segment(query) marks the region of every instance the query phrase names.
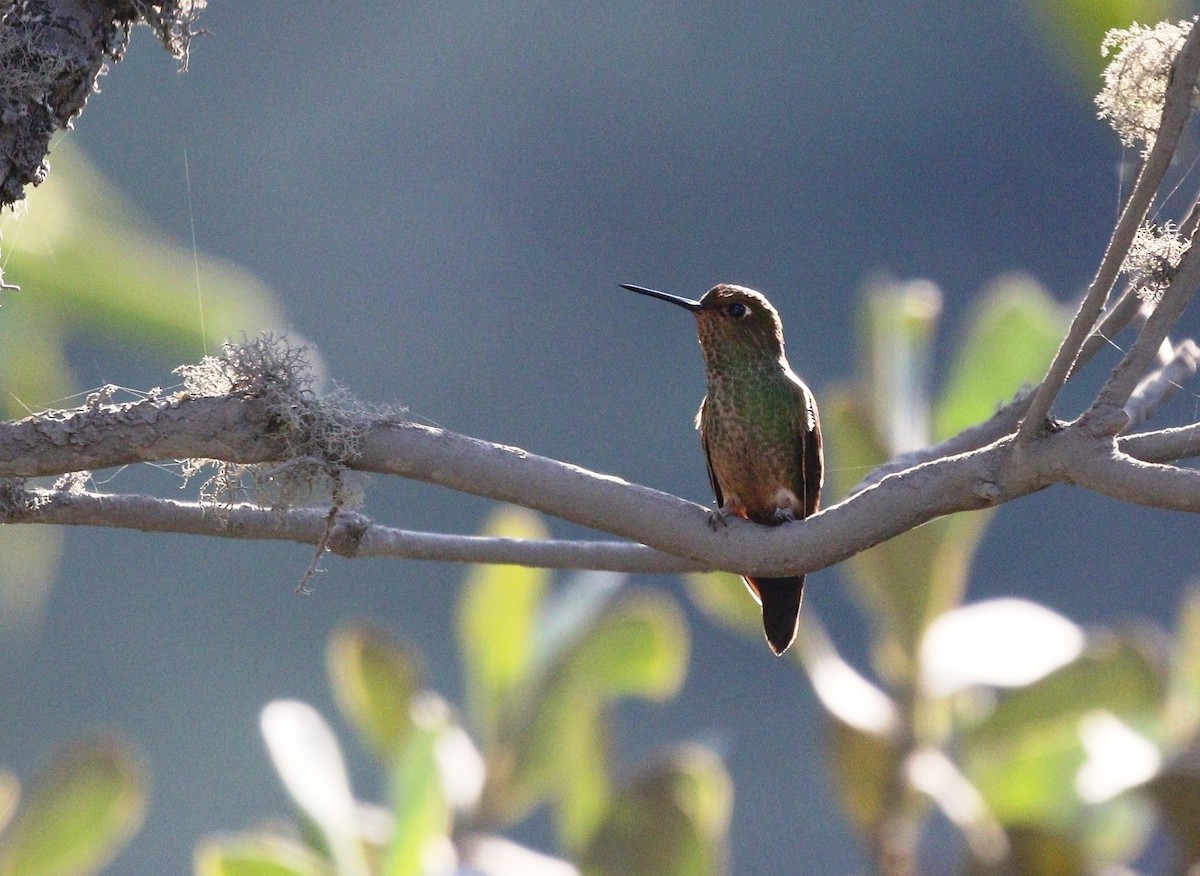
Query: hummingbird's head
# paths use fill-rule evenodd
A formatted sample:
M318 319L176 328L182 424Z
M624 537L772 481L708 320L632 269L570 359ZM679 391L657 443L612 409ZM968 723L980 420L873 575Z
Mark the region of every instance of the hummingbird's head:
M696 312L699 339L707 358L721 348L752 350L777 358L783 354L782 324L777 311L761 293L745 287L731 284L718 284L711 289L699 300Z
M719 371L742 362L760 362L783 359L783 338L781 321L776 310L762 294L748 288L732 284L717 284L697 301L641 287L621 284L625 289L667 301L690 311L696 315L699 339L709 371Z

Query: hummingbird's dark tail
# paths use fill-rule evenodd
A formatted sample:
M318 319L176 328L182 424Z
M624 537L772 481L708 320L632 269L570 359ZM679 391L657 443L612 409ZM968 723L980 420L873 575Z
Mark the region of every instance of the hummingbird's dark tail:
M745 578L746 583L755 594L762 607L763 626L768 644L777 656L782 655L793 642L797 633L804 581L804 575L778 578Z

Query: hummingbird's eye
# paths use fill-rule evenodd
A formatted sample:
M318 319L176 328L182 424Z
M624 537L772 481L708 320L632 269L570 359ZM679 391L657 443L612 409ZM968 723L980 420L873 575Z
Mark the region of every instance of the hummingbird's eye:
M743 302L734 302L725 309L728 315L735 320L740 320L746 317L749 313L749 309Z

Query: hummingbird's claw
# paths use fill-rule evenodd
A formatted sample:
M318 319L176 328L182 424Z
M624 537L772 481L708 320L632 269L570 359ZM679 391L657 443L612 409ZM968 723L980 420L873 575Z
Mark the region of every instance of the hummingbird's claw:
M722 509L710 510L708 514L708 524L710 529L715 532L720 529L728 526L728 518L732 512Z

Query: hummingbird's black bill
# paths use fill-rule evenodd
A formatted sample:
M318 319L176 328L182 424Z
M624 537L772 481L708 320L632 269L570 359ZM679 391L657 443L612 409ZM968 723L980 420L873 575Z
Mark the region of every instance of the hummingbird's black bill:
M626 284L620 284L621 288L637 293L660 299L675 304L693 312L697 312L702 309L701 302L638 286Z

